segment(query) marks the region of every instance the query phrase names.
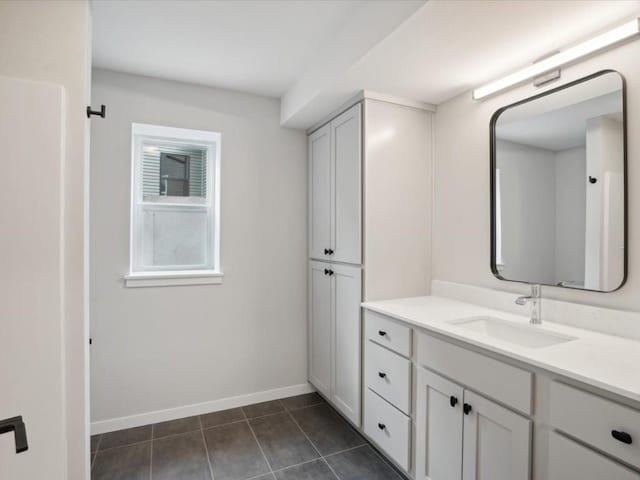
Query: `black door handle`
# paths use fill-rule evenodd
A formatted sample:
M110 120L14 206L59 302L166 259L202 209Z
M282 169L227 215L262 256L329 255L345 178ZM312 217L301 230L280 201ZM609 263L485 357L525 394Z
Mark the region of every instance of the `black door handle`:
M380 378L384 378L388 375L387 374L383 372L379 372L378 374Z
M455 407L458 403L458 398L452 395L451 397L450 395L450 405L451 407Z
M326 269L325 267L324 271L324 275L327 275L332 276L334 273L334 271L330 269Z
M25 425L21 416L15 417L0 421L0 434L8 433L13 431L14 435L16 450L16 454L21 453L28 450L28 446Z
M463 411L465 415L470 415L468 414L472 411L472 407L470 404L466 403L464 403L463 407Z
M382 330L379 330L378 333L380 336L386 336L387 334L387 332Z
M380 430L384 430L386 429L386 425L382 423L378 423L378 427Z
M622 431L612 430L611 433L612 437L617 440L623 443L628 444L632 444L632 439L631 435L627 433Z
M335 252L331 249L324 249L324 254L327 255L331 255Z

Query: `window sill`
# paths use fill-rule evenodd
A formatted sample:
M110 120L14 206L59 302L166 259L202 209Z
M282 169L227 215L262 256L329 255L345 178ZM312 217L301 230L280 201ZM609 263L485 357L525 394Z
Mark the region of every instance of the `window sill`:
M223 276L223 272L209 271L165 272L132 273L124 276L125 287L131 288L144 287L181 286L188 285L199 285L222 284Z

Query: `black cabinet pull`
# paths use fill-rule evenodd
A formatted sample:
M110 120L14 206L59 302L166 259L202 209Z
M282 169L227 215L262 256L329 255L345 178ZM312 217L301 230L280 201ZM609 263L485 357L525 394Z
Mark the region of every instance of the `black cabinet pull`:
M470 404L466 403L464 403L463 407L463 411L465 415L470 415L468 414L472 411L472 407Z
M458 403L458 398L452 395L451 397L450 395L450 405L451 407L455 407Z
M378 427L380 430L384 430L386 429L386 425L382 423L378 423Z
M25 425L21 416L15 417L0 421L0 434L8 433L13 431L14 435L16 454L21 453L28 450L28 446Z
M327 255L333 255L334 251L331 249L324 249L324 254Z
M332 276L334 273L334 271L330 269L326 269L325 267L324 271L324 275L327 275Z
M380 378L384 378L388 375L387 374L383 372L379 372L378 374Z
M622 431L612 430L611 433L612 437L617 440L621 442L629 445L632 444L632 438L630 434Z
M387 332L382 330L379 330L378 333L379 335L384 337L385 336L387 335Z

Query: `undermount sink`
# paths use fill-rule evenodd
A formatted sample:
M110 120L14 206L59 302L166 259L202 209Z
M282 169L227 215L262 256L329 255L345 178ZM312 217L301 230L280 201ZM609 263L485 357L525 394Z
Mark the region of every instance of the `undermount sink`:
M578 338L546 330L536 325L524 324L519 324L509 321L497 318L486 316L476 317L452 320L446 323L459 326L469 331L479 333L500 340L530 348L541 348L571 341Z

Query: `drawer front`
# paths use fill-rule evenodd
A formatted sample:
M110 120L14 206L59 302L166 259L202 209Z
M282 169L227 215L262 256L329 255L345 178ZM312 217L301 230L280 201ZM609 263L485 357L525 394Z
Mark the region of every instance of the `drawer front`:
M548 480L566 480L570 479L591 480L638 480L639 474L611 460L606 457L558 434L552 432L549 444L549 465Z
M521 369L472 351L452 344L423 333L417 332L416 351L417 361L419 365L445 375L459 383L524 413L531 414L533 409L532 392L533 374Z
M409 472L410 456L410 450L409 446L410 438L410 418L405 415L395 408L369 389L365 389L365 401L364 432L402 468Z
M598 396L558 382L553 382L551 386L550 399L550 422L552 426L567 433L583 442L591 445L640 469L640 412ZM613 431L629 435L630 445L614 438Z
M380 346L368 340L365 346L365 380L366 386L373 390L406 414L410 414L411 362L403 357Z
M407 357L411 357L411 328L396 322L388 317L365 309L365 333L367 338L400 354Z

